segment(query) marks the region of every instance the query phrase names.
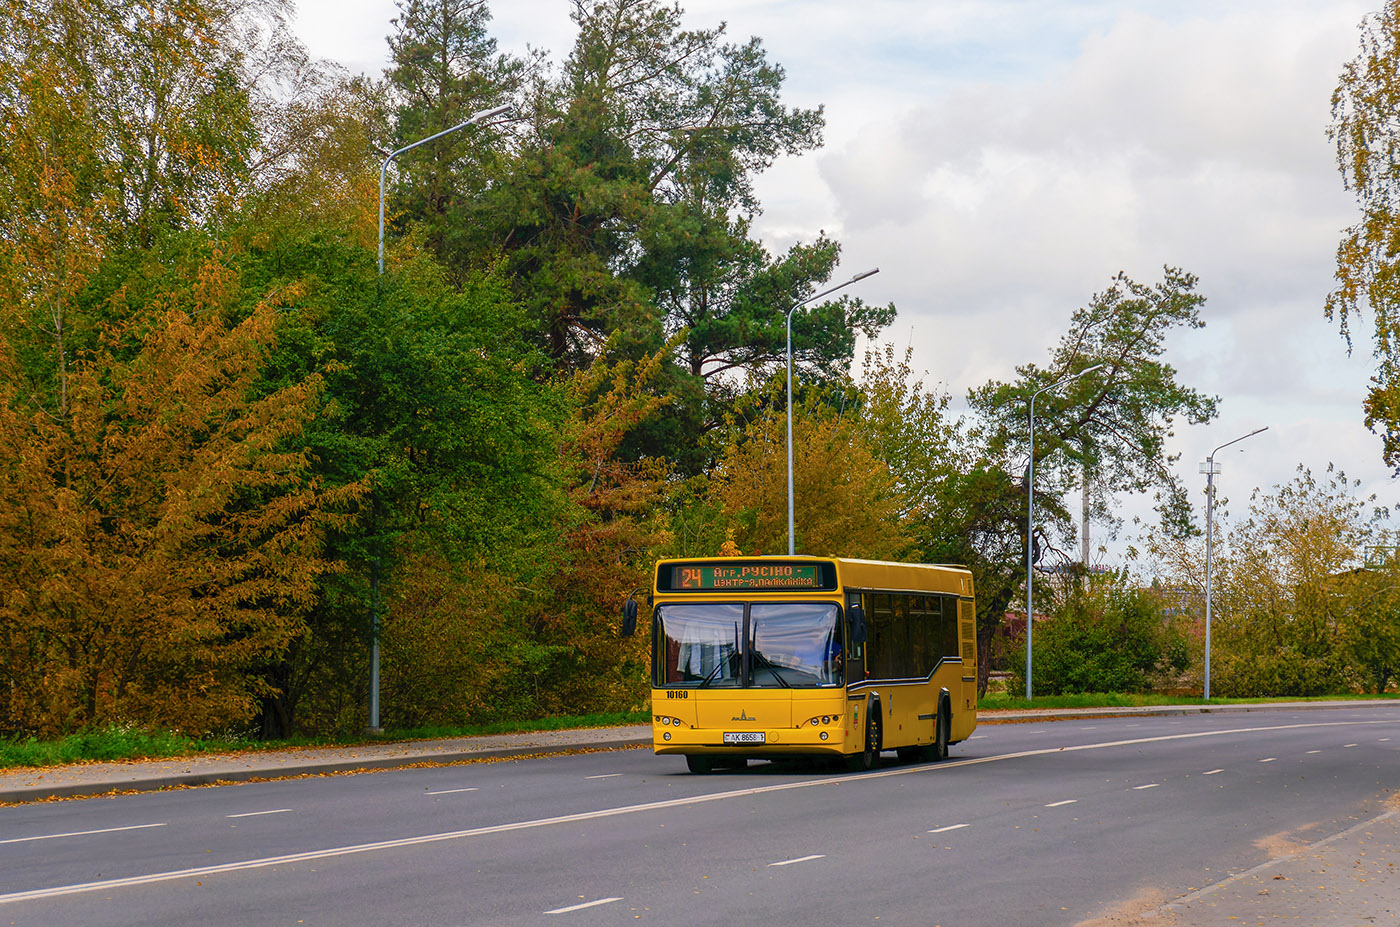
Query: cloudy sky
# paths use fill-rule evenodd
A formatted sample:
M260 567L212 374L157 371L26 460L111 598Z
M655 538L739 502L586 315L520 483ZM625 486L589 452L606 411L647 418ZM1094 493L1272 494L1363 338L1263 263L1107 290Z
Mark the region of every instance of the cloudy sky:
M757 186L765 208L757 232L775 251L825 230L843 243L843 274L880 266L855 292L870 302L895 302L900 316L885 338L913 346L916 367L957 397L992 378L1009 378L1016 364L1045 361L1073 313L1120 270L1142 283L1156 282L1165 263L1198 275L1207 327L1175 338L1167 355L1184 383L1221 398L1220 418L1206 426L1178 427L1173 447L1186 485L1204 488L1197 466L1214 447L1266 424L1270 430L1222 453L1218 489L1242 515L1250 488L1287 482L1300 463L1320 472L1333 462L1388 504L1400 500L1400 489L1380 460L1380 440L1363 427L1360 407L1373 365L1365 340L1350 359L1336 327L1321 316L1340 233L1356 215L1326 136L1332 91L1343 63L1357 55L1360 20L1382 0L691 0L683 4L692 25L726 24L735 42L757 35L787 74L786 97L793 105L826 107L825 148L776 165ZM395 7L392 0L301 0L296 28L313 53L364 73L381 71ZM503 49L544 48L561 61L573 39L568 0L493 0L494 33ZM1150 515L1146 500L1124 499L1123 515ZM1109 546L1113 559L1134 536L1130 523Z

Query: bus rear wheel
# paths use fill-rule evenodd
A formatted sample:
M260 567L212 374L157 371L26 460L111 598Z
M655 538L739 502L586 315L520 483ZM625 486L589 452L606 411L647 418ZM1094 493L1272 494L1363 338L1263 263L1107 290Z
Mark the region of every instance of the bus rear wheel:
M935 741L929 748L932 760L939 761L948 758L951 718L948 702L944 701L940 703L939 711L937 716Z

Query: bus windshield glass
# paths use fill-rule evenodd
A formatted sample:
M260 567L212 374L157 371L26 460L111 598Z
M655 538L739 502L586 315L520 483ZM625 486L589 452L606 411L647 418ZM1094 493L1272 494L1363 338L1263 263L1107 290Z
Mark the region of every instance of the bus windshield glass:
M811 687L843 683L840 627L837 606L829 603L784 603L780 604L756 604L751 607L752 658L750 685L758 687Z
M666 605L657 608L657 633L659 638L660 680L663 685L735 687L741 685L740 658L744 606L740 603Z
M805 688L843 684L841 636L838 606L830 603L791 603L755 604L748 607L747 635L743 603L709 603L705 604L668 604L657 608L658 684L665 686L722 687Z

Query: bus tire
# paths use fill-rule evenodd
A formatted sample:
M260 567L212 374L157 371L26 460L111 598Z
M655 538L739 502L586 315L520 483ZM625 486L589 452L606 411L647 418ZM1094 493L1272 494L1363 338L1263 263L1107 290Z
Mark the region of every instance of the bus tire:
M698 775L702 775L709 774L713 768L713 762L711 758L707 756L695 755L686 755L685 759L690 773Z
M951 721L951 714L948 701L945 699L940 701L936 724L935 741L930 748L931 758L935 761L940 761L948 758Z
M855 754L851 759L851 764L854 771L868 771L877 767L879 763L881 740L881 724L879 716L879 702L872 702L867 713L864 748L861 753Z

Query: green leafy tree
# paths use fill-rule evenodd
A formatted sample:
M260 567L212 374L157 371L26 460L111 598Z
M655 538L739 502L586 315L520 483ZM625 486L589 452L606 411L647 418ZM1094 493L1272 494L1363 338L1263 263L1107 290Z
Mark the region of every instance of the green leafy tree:
M486 278L456 289L433 260L422 256L389 275L377 277L373 252L313 232L299 242L249 254L250 274L270 288L295 285L305 293L283 320L282 348L268 374L274 382L324 368L328 414L306 438L324 478L332 484L365 482L369 487L352 526L332 536L328 551L344 568L322 582L320 599L309 618L315 633L268 670L278 679L278 694L265 706L264 729L269 733L361 725L368 640L377 619L386 640L395 636L393 602L429 587L448 588L461 577L421 575L421 571L442 564L465 575L470 569L526 583L546 562L563 497L554 436L565 413L557 392L534 376L541 359L523 342L521 317L500 283ZM398 664L385 664L386 692L391 670L411 679L412 661L400 650ZM386 698L382 715L392 724L401 720Z
M1341 585L1345 600L1339 604L1340 620L1340 645L1343 657L1359 685L1379 694L1385 692L1400 674L1400 578L1396 572L1400 569L1392 544L1369 550L1375 561L1343 578Z
M1349 348L1353 347L1352 326L1368 308L1372 316L1372 348L1379 364L1363 406L1367 426L1382 433L1384 459L1390 467L1400 469L1400 339L1396 339L1400 298L1396 237L1400 232L1400 180L1395 169L1400 147L1396 116L1400 109L1400 2L1388 0L1379 11L1368 15L1362 22L1358 57L1345 64L1332 97L1332 122L1327 133L1336 145L1338 162L1345 187L1355 193L1362 217L1345 232L1336 252L1336 287L1327 298L1324 311L1328 320L1336 320Z
M1070 332L1063 336L1045 369L1032 364L1016 368L1020 379L1010 383L994 381L969 393L969 403L988 423L987 445L994 458L1025 460L1029 443L1027 408L1032 394L1067 375L1101 363L1102 369L1041 395L1036 407L1035 466L1038 492L1065 492L1077 480L1083 492L1083 557L1087 560L1090 517L1112 523L1111 502L1115 493L1156 491L1159 510L1178 532L1190 531L1185 491L1170 465L1177 459L1164 450L1176 418L1195 425L1215 416L1217 400L1179 383L1174 368L1163 360L1166 336L1176 328L1200 328L1203 297L1195 292L1196 277L1168 266L1161 282L1148 287L1119 274L1110 288L1094 296L1089 305L1074 312Z
M389 37L390 64L385 80L396 101L389 150L395 150L452 128L477 112L508 103L520 90L531 67L539 62L500 53L488 32L490 11L486 0L399 0L394 34ZM402 157L393 169L395 180L390 195L397 227L412 226L460 284L469 270L483 265L477 228L481 221L478 200L492 177L498 175L505 142L501 127L477 125L452 133Z

